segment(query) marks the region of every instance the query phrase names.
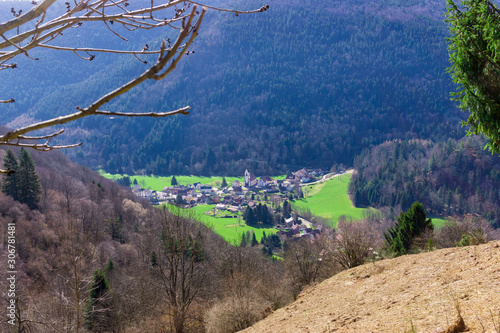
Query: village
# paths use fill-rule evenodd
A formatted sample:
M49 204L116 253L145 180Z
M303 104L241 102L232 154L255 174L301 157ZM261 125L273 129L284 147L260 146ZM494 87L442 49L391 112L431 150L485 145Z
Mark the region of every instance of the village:
M250 210L255 210L261 206L266 205L273 219L266 225L279 229L277 233L281 240L302 237L313 237L321 232L321 228L318 228L295 212L290 209L288 213L284 212L286 205L290 206L289 201L303 197L301 186L326 179L328 174L320 169L309 169L303 168L286 176L282 179L274 179L268 176L262 176L258 178L246 169L243 183L238 180L228 184L223 183L218 188L205 184L197 183L186 185L179 184L168 187L164 187L162 191L153 191L149 189L143 189L140 184L135 184L132 189L134 194L150 201L154 205L168 204L187 208L191 208L200 205L216 205L205 214L221 218L245 218L245 214Z

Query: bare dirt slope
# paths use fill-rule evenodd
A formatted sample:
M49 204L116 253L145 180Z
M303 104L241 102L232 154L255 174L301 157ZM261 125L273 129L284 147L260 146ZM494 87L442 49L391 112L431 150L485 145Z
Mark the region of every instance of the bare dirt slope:
M301 294L297 301L284 308L278 310L270 316L244 331L246 333L283 332L464 332L457 323L457 304L469 332L500 332L500 241L495 241L484 245L446 249L415 255L409 255L368 264L342 272Z

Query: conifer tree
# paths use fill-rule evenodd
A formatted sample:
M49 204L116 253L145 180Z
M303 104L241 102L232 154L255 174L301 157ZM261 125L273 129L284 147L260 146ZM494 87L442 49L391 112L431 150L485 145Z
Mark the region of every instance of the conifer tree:
M221 185L222 188L229 186L228 185L224 176L223 177Z
M256 238L256 236L254 232L252 235L252 239L251 246L253 247L259 244Z
M241 238L240 247L246 247L247 245L247 234L246 236L245 232L243 232Z
M18 191L18 186L17 182L18 174L14 172L9 175L3 179L2 188L2 192L10 196L15 200L19 200ZM8 150L4 158L3 167L7 170L18 170L18 165L17 160L15 156L11 150Z
M171 182L171 186L175 186L178 185L178 182L176 178L174 177L176 176L172 176Z
M267 240L267 236L265 231L263 231L263 235L261 239L261 244L265 244L266 240Z
M105 331L110 326L111 314L109 296L110 296L109 285L106 277L104 273L100 268L94 272L90 289L89 299L87 305L85 313L85 323L88 329L93 332L100 332Z
M469 112L469 118L463 124L470 126L469 134L484 134L489 140L487 147L494 153L500 153L500 100L499 96L500 88L500 71L499 48L500 36L498 32L500 28L500 11L497 4L492 1L484 0L447 0L447 6L446 21L450 29L451 35L448 39L451 66L448 70L453 80L458 86L458 91L452 94L459 103L462 111Z
M41 192L41 188L38 175L36 172L34 162L31 156L27 150L21 149L19 156L19 163L17 175L18 192L19 202L26 204L32 209L37 209L40 198Z
M426 212L423 205L419 202L415 202L409 210L400 214L394 226L388 229L388 233L384 235L391 250L398 256L403 255L408 253L412 246L415 238L423 234L427 231L433 231L433 225L431 219L426 217Z

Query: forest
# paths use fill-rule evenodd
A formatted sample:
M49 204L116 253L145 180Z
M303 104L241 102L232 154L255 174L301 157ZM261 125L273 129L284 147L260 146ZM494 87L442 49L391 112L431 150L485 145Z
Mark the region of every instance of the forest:
M207 14L206 27L192 46L195 53L184 58L169 82L146 85L141 89L131 91L108 106L113 111L166 111L187 105L192 107L190 116L174 116L163 120L96 117L78 121L60 142L84 142L83 146L67 153L78 162L95 169L99 167L113 173L172 175L176 174L215 175L239 175L247 168L262 174L277 174L304 167L330 168L334 163L350 165L362 149L393 139L429 139L435 142L461 138L465 132L458 124L464 117L448 97L454 86L445 70L448 66L446 40L447 30L442 18L445 8L444 2L386 1L364 1L355 6L346 1L330 1L320 4L308 1L274 1L267 13L242 17L220 13ZM0 86L0 95L16 98L16 102L5 107L4 117L11 126L66 113L76 105L84 105L103 92L123 83L146 66L133 57L100 55L91 62L86 62L70 53L62 55L47 49L34 54L40 61L20 58L18 68L1 74L12 84ZM105 37L99 28L89 25L87 29L66 33L61 42L77 33L89 43L100 47L105 39L111 48L119 40ZM147 43L152 47L165 37L130 31L130 48L140 48ZM262 4L254 0L231 4L243 10ZM0 6L10 6L8 1Z
M485 140L479 137L471 137L459 140L449 139L445 142L435 143L427 140L389 141L365 151L355 159L354 166L356 170L349 188L350 195L357 206L392 207L399 207L404 210L409 208L414 201L421 201L432 214L444 216L470 214L475 214L483 216L496 226L500 226L500 158L484 150Z

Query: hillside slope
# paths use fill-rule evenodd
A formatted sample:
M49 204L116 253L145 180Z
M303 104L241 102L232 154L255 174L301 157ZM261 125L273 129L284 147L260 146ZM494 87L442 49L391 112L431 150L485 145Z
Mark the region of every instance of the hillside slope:
M270 0L270 11L256 15L237 16L210 11L192 48L197 52L182 60L177 69L165 81L145 84L129 92L106 106L106 110L134 112L167 111L190 104L191 115L174 117L163 120L95 117L75 122L61 139L63 143L83 141L85 146L68 152L79 162L93 168L101 167L112 173L181 174L214 174L239 175L247 168L258 174L277 174L307 166L330 168L333 163L351 165L354 157L364 148L394 139L429 139L436 141L462 137L466 131L458 123L465 117L449 98L449 92L455 89L446 69L449 65L446 38L448 32L442 16L446 2L437 0L361 0L354 5L349 0L299 1ZM1 73L0 93L1 99L16 98L16 103L2 106L2 122L10 127L69 113L124 83L148 67L131 56L98 55L93 62L85 62L73 54L39 50L30 55L41 61L19 58L18 69ZM67 46L82 45L98 47L105 41L108 47L142 48L146 43L153 48L172 33L169 29L152 32L125 32L130 44L122 45L120 39L101 26L86 25L68 32L57 42ZM224 6L242 9L258 8L267 2L258 0L232 2ZM19 7L18 2L0 2L0 11L10 15L11 6Z
M281 332L401 332L409 331L426 332L445 332L458 319L455 304L459 305L465 324L471 332L498 332L500 321L500 241L495 241L484 245L459 248L452 248L415 255L410 255L369 264L345 271L304 292L297 301L277 311L267 318L242 332L248 333Z

